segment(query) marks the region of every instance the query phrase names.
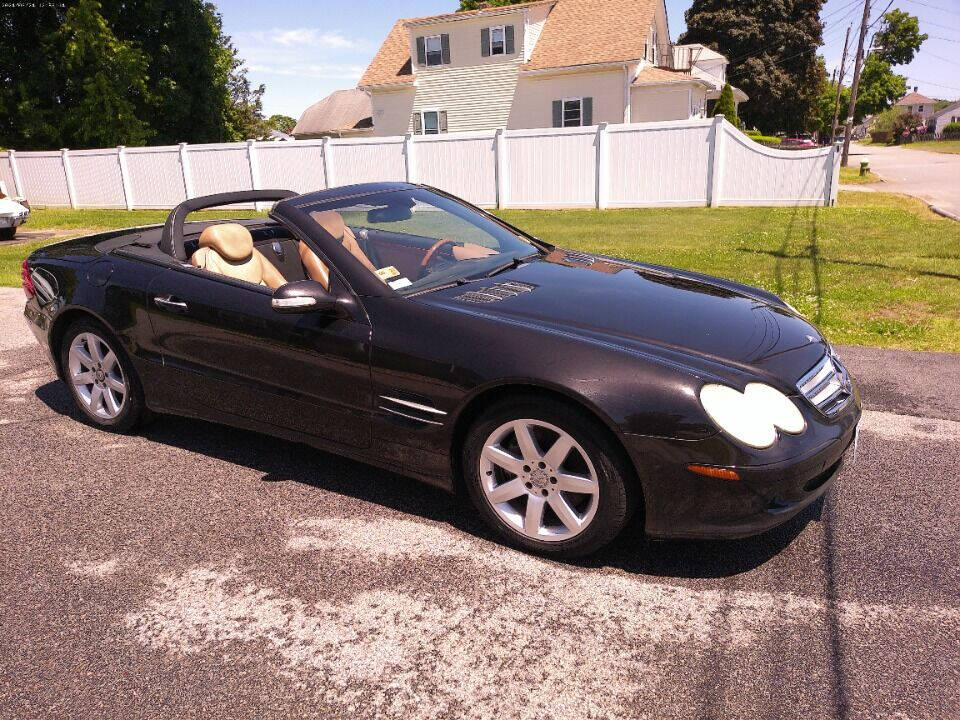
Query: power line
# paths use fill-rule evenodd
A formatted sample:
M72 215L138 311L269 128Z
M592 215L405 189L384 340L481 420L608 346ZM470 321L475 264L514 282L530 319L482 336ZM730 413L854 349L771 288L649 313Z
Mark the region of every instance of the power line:
M936 40L951 42L956 43L960 43L960 39L950 38L935 36L930 36L929 39Z
M906 76L908 80L915 82L942 88L960 91L960 87L956 87L933 82L917 78L910 76Z
M936 10L949 13L954 14L956 13L956 9L952 9L944 8L940 6L925 2L921 0L906 0L909 2L926 7Z
M921 20L920 23L924 25L930 25L936 27L953 31L960 32L960 28L952 26L944 25L929 21L925 20Z
M960 62L940 56L925 50L920 50L925 56L929 56L943 62L954 65L960 66Z

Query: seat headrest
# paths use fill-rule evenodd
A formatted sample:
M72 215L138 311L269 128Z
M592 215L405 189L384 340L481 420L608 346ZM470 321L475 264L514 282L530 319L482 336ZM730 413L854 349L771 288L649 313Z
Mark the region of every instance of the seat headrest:
M344 235L346 227L342 216L337 212L332 209L327 211L315 211L310 213L311 218L316 222L335 239L341 239Z
M199 238L199 246L211 248L224 259L234 262L244 261L251 257L253 250L253 241L251 233L242 225L235 223L224 223L207 226L202 232Z

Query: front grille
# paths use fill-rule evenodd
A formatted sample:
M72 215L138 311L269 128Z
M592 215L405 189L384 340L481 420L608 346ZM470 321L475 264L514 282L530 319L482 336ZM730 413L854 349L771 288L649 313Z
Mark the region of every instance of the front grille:
M846 370L837 358L828 353L807 373L798 381L797 388L804 397L822 413L828 417L837 414L846 404L852 396L852 385Z

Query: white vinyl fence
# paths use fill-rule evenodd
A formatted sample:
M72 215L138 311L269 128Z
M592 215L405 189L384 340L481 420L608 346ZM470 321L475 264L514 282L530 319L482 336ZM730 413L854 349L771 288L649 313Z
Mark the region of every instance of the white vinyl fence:
M70 151L0 153L0 179L35 206L67 206L75 208L169 208L189 197L245 189L280 188L303 192L369 181L408 181L435 186L480 206L510 208L588 208L745 205L832 205L836 198L840 158L836 147L802 151L775 150L755 143L721 118L663 122L536 130L503 130L419 136L191 145Z

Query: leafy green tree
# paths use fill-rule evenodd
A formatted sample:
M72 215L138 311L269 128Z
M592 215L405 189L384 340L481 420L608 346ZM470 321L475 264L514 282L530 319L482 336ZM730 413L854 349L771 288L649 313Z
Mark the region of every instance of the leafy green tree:
M740 120L737 114L737 109L730 83L725 83L722 89L719 97L713 109L712 116L723 116L732 124L736 127L740 127Z
M867 57L863 67L856 105L855 119L858 123L864 116L877 113L889 107L906 94L907 82L905 77L894 73L889 63L876 53L871 53Z
M838 114L838 130L842 134L844 118L849 105L850 93L850 88L845 85L841 86L839 105L836 105L837 91L837 85L833 82L826 82L818 98L817 111L817 129L822 136L829 137L834 117L835 107L839 107Z
M274 114L267 118L265 122L268 129L278 131L289 134L293 129L297 121L293 118L289 116L281 114Z
M62 3L13 3L0 14L0 146L31 149L123 144L236 141L262 134L262 86L251 87L242 62L223 28L215 6L202 0L102 0L96 8L86 0L66 0Z
M459 11L466 11L479 9L483 7L498 7L521 3L522 2L528 2L531 0L460 0L460 4Z
M728 76L731 82L745 91L750 99L738 108L743 120L766 131L800 131L817 124L817 103L825 78L817 59L817 49L822 42L822 25L819 18L823 0L710 0L694 0L685 14L687 30L680 38L681 43L701 43L725 55L730 61Z
M874 45L881 48L874 53L890 65L910 64L922 44L929 36L924 33L920 33L918 18L898 9L894 9L883 16L883 24L874 37Z
M137 107L147 101L147 58L134 44L118 40L100 12L99 0L79 0L78 4L67 11L64 22L52 38L52 46L62 52L63 94L60 98L62 105L62 136L65 144L72 146L93 147L115 144L118 140L131 145L142 145L151 134L150 124L137 116Z

